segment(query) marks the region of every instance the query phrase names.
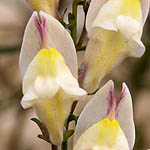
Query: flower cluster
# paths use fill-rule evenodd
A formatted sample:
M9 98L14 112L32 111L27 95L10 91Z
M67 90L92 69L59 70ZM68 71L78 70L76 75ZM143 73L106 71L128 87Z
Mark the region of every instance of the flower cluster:
M149 9L149 0L92 0L89 2L80 0L68 1L69 5L73 4L72 13L68 13L68 25L63 19L64 13L61 18L58 12L59 0L26 0L34 11L26 27L23 40L20 56L20 69L22 77L23 95L21 102L23 108L33 107L40 121L45 128L48 135L48 140L52 145L59 146L64 142L64 134L68 127L65 126L69 116L73 114L73 108L78 101L84 101L89 98L88 94L93 94L88 103L83 109L77 121L76 118L76 125L73 140L73 150L132 150L135 142L135 130L133 116L132 99L127 85L124 82L119 99L116 101L114 94L114 83L110 79L103 87L99 89L100 83L103 77L109 72L125 58L129 56L140 57L144 54L145 48L141 40L143 28ZM85 24L88 38L88 42L84 41L87 45L80 64L75 50L79 48L82 49L81 39L83 34L76 45L77 24L77 9L78 5L83 5L84 11L86 15L86 20ZM80 107L78 103L75 108ZM69 29L71 33L70 36ZM83 31L84 34L84 26Z

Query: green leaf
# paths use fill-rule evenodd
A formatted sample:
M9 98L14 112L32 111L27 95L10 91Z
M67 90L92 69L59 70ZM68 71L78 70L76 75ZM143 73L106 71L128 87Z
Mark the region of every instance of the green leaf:
M49 139L48 138L44 136L39 134L37 137L49 143L50 143Z
M20 46L14 46L12 47L0 47L0 54L11 52L14 52L20 50Z
M37 124L41 131L42 132L44 128L41 122L39 122L41 121L36 118L32 118L31 120Z
M76 22L76 20L74 19L76 19L74 15L71 13L70 14L69 12L68 17L69 24L75 24Z
M64 133L64 137L63 142L66 142L70 136L71 137L74 133L74 130L68 130Z
M77 124L77 119L78 121L79 116L74 116L76 115L71 114L68 119L68 122L75 121L75 124Z
M87 46L83 46L79 48L78 47L77 51L85 51L86 47Z

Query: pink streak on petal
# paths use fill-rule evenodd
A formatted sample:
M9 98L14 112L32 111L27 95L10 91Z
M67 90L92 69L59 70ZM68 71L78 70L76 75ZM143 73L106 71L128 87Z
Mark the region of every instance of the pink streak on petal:
M120 95L119 99L116 104L116 117L118 117L119 110L118 109L118 108L120 104L124 98L126 94L126 90L123 86L123 88Z
M116 103L114 93L114 89L112 85L110 88L108 100L108 105L107 116L113 108Z
M39 32L41 39L41 44L42 48L48 48L47 36L46 31L46 20L42 15L41 18L41 22L38 17L35 17L35 24Z

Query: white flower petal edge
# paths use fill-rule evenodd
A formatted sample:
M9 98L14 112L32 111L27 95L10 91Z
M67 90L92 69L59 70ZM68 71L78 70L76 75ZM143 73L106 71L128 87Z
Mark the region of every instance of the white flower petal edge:
M75 144L79 138L84 132L86 130L92 126L94 124L105 118L109 109L109 100L110 92L113 91L114 85L113 81L110 80L100 89L87 105L86 105L81 113L75 130L74 139L73 143ZM130 94L128 89L124 82L123 85L122 92L121 92L119 100L117 101L117 105L116 120L119 122L120 126L124 133L127 139L129 144L129 148L132 149L135 141L135 133L133 117L132 103ZM125 110L126 108L128 112L126 113L124 112ZM126 124L124 124L123 120L126 120Z
M87 31L89 31L98 13L101 8L108 0L92 0L89 7L86 19L86 27Z
M21 74L22 76L22 80L24 76L26 70L33 58L36 54L41 48L40 43L40 36L34 22L34 18L37 17L37 12L33 12L33 13L27 24L24 35L21 50L19 62Z
M130 92L126 84L124 82L122 85L122 92L120 93L126 92L123 94L125 94L124 98L120 101L123 101L119 104L118 109L119 113L118 111L118 119L117 119L128 140L129 146L130 144L130 149L133 149L135 141L135 127L133 117L133 111L132 100Z
M150 0L140 0L141 2L142 13L142 17L143 25L144 25L146 20L148 16L150 5Z
M98 0L92 0L90 4L89 9L87 14L86 23L86 28L88 32L92 26L93 23L98 13L101 8L108 0L100 0L102 1ZM143 24L144 24L148 15L150 2L149 0L139 0L141 1L142 15Z
M129 56L137 57L141 57L144 53L145 52L145 48L143 44L140 39L141 39L142 34L143 30L143 26L147 17L149 9L149 0L147 0L141 1L141 10L139 9L136 17L133 13L132 15L135 17L130 16L130 12L129 15L125 13L123 16L123 14L120 10L123 0L114 1L114 0L107 1L103 1L93 0L90 5L90 7L87 16L86 25L88 33L89 39L93 34L93 30L94 32L95 28L102 28L108 30L113 30L117 32L120 31L120 32L123 36L129 40L129 45L132 49L129 52ZM142 13L141 11L142 9Z
M32 107L32 103L30 103L31 100L35 100L39 98L38 97L35 93L33 88L29 88L28 90L24 95L21 101L21 105L24 109Z
M51 48L55 48L62 54L65 59L67 65L71 71L73 75L77 78L77 69L78 71L77 62L77 58L74 44L72 39L70 35L67 30L65 30L63 26L60 24L58 20L57 20L53 17L41 11L39 14L40 16L45 18L46 22L46 26L45 30L47 38L47 43L50 47ZM37 12L33 12L33 13L26 27L21 50L19 64L20 64L20 68L22 77L23 80L24 75L26 70L33 58L37 53L40 49L44 48L46 47L42 47L42 43L40 35L38 30L36 27L35 22L35 18L39 17L38 16Z

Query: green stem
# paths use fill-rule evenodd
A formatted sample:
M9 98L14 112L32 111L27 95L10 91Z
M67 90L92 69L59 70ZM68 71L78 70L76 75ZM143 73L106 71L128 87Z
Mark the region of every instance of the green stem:
M68 148L68 142L66 141L64 141L61 146L61 150L67 150Z
M15 46L11 47L0 47L0 54L2 54L10 52L14 52L20 50L20 46Z
M71 35L73 39L74 43L76 43L77 35L77 13L78 1L80 0L74 0L73 3L72 9L72 13L75 18L75 19L72 31Z

